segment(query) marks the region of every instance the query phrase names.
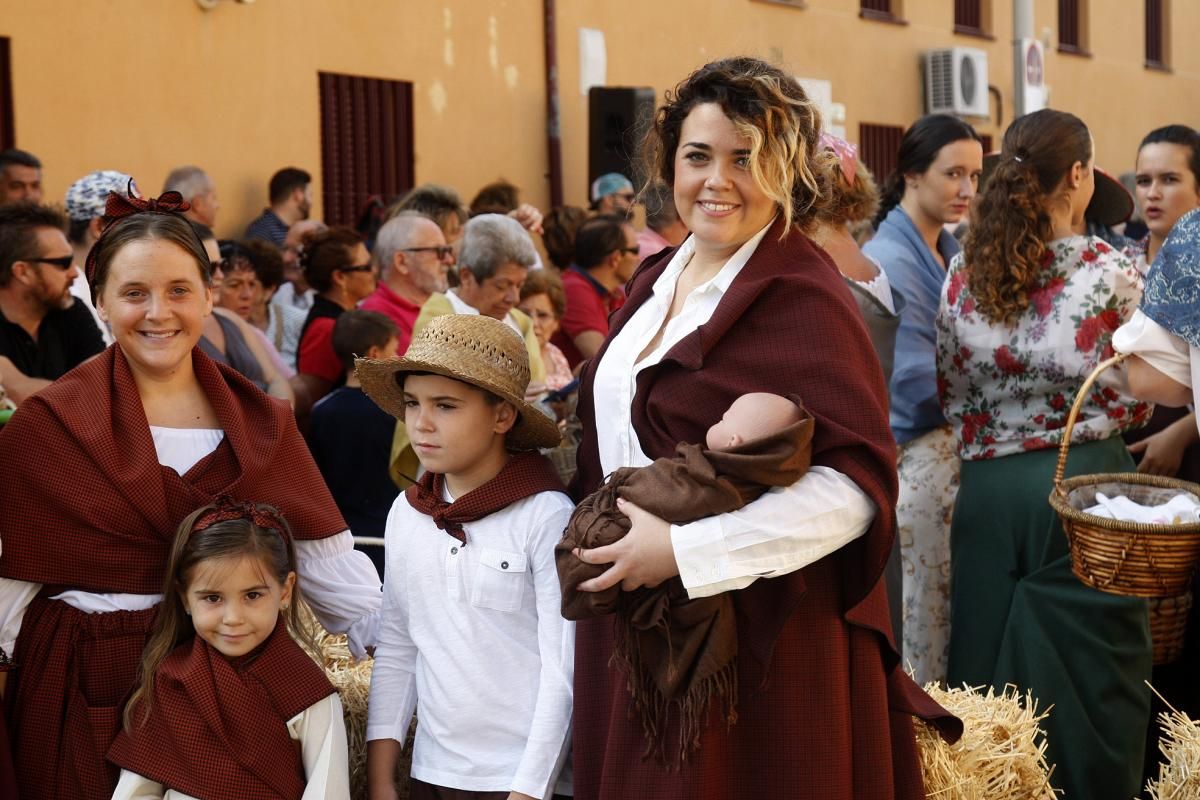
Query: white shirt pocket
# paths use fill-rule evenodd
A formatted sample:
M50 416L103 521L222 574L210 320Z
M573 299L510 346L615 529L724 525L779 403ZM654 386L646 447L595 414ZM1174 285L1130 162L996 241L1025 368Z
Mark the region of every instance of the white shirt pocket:
M527 556L523 553L480 547L479 560L471 593L471 605L506 612L515 612L521 608L527 580Z

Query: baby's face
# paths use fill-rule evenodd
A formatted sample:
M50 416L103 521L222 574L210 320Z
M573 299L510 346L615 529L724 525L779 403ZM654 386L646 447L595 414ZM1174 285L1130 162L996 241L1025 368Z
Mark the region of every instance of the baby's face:
M799 410L793 402L781 396L762 393L752 393L738 397L725 412L720 420L709 429L706 435L706 447L711 450L725 449L737 446L747 441L769 435L782 430L799 418Z

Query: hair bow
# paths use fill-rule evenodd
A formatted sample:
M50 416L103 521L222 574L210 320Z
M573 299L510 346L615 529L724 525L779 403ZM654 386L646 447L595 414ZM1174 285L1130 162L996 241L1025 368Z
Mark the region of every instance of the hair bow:
M104 218L106 225L118 219L141 213L168 213L181 214L190 209L190 205L178 191L168 191L156 198L142 198L133 194L132 179L126 194L111 191L107 197Z
M853 183L855 179L857 170L857 146L831 134L823 132L820 136L820 143L823 148L831 150L838 156L843 174L848 183Z
M287 528L278 510L268 505L236 500L228 496L220 496L211 509L197 519L192 527L191 534L202 531L217 523L232 520L248 520L260 528L276 531L286 539L288 537Z

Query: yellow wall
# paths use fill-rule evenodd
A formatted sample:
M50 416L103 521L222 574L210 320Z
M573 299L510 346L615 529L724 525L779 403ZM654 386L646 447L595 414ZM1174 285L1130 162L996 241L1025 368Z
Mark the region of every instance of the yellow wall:
M315 174L319 215L320 162L317 72L321 70L414 82L416 180L448 182L469 198L479 186L501 175L523 187L526 199L544 207L548 202L541 0L260 0L248 5L226 0L207 13L192 0L0 0L0 36L11 36L17 143L43 158L48 197L61 198L70 181L93 169L114 168L132 172L147 193L157 193L169 168L191 162L210 170L224 202L217 232L233 236L265 204L266 180L276 168L293 163ZM846 104L848 137L856 138L859 122L906 125L923 112L918 53L927 48L957 45L983 48L989 52L989 82L1003 91L1003 126L1011 121L1011 3L994 0L990 40L953 34L950 0L904 0L905 25L861 20L857 0L809 0L803 9L753 0L557 0L565 196L570 203L586 202L587 102L579 87L579 27L605 31L609 85L649 85L661 93L708 59L743 52L774 60L794 74L833 81L833 101ZM1051 105L1077 113L1094 128L1100 163L1116 173L1131 168L1136 143L1148 129L1173 121L1200 125L1200 52L1182 43L1184 33L1200 31L1200 2L1172 0L1170 74L1143 68L1142 4L1128 0L1090 0L1089 57L1057 54L1055 0L1035 0L1035 35L1048 37L1046 73ZM971 120L999 141L994 102L992 120Z

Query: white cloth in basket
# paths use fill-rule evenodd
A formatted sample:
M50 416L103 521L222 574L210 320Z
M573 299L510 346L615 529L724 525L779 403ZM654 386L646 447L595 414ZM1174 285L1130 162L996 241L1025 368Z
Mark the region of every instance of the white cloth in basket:
M1154 506L1140 505L1122 494L1111 498L1102 493L1097 492L1096 496L1097 504L1084 510L1088 514L1111 519L1149 524L1170 524L1193 523L1200 521L1200 502L1191 494L1179 494L1166 503Z

